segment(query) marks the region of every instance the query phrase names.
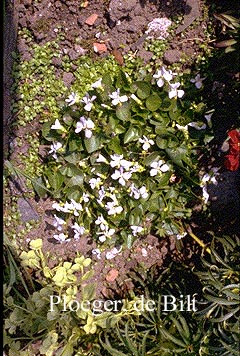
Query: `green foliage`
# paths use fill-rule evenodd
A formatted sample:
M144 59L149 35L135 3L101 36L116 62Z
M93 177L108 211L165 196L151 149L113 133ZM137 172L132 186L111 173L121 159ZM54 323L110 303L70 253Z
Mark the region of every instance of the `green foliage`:
M218 355L236 355L239 351L239 338L240 334L239 325L240 309L239 304L240 300L239 293L240 288L239 279L240 272L239 265L240 250L239 249L239 238L236 236L231 237L226 236L222 237L214 237L212 241L212 257L210 261L202 260L204 270L196 272L203 285L203 293L204 301L201 309L197 314L200 319L204 321L205 327L208 331L209 349L213 352L218 352Z
M156 266L147 273L142 271L134 275L138 292L142 288L144 296L143 310L139 316L128 316L124 319L120 320L116 329L110 332L109 330L104 331L100 337L100 341L103 348L108 352L107 355L131 356L129 355L141 356L150 355L155 356L160 355L171 356L180 354L187 355L195 355L200 353L204 344L203 336L204 332L202 323L197 321L192 311L181 311L178 309L174 311L165 311L164 296L171 295L176 296L176 298L183 294L194 292L194 288L189 288L190 285L199 287L199 281L193 273L173 263L169 268L157 270ZM151 300L156 304L148 310L147 305ZM190 283L185 284L186 279ZM196 287L195 292L199 290Z
M66 99L70 104L63 107L58 120L53 119L43 124L42 133L45 143L51 144L49 156L44 169L44 178L46 187L53 192L53 197L59 202L55 208L62 213L60 217L75 222L96 237L103 235L102 240L109 239L108 230L114 231L114 235L110 240L125 243L132 234L131 226L139 226L143 234L153 231L161 236L168 234L178 234L182 229L181 219L192 216L188 204L197 198L192 191L199 183L197 168L197 155L195 147L202 143L203 135L192 131L196 137L192 137L187 128L179 126L184 118L185 124L190 122L194 116L194 112L201 117L204 110L204 105L199 110L188 101L179 100L175 97L170 99L168 84L161 88L155 85L151 75L141 73L141 79L134 80L120 69L117 73L106 74L95 83L90 83L88 93L81 99L82 92L77 90ZM74 209L64 209L68 201L78 204L80 213L73 215ZM103 216L105 228L100 228L93 222ZM181 183L175 184L175 177ZM142 189L146 194L138 192Z
M219 14L214 14L214 17L221 22L222 26L226 29L227 27L227 31L225 30L230 38L227 39L222 41L218 41L216 44L217 49L218 48L225 48L225 53L229 53L239 49L240 29L240 23L239 19L227 13L223 13Z
M107 355L128 356L132 355L141 356L150 355L155 356L160 355L171 356L180 354L187 355L222 355L237 355L239 351L239 262L239 239L235 236L225 236L220 238L214 237L211 247L212 255L207 259L202 259L202 269L190 271L179 265L173 264L170 268L158 272L159 276L156 280L156 272L153 268L146 276L143 271L139 271L139 276L135 274L136 289L144 292L146 299L155 301L155 308L151 311L145 310L138 316L129 316L125 319L121 319L114 331L105 330L100 337L101 344ZM186 295L188 292L196 296L197 312L189 311L164 311L162 296L167 295ZM97 351L95 355L101 355ZM140 277L144 275L144 280Z

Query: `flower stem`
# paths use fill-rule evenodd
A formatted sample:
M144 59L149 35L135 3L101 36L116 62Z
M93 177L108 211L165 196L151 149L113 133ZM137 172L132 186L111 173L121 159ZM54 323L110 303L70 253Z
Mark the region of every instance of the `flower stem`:
M188 235L189 234L203 249L211 255L212 253L210 248L208 246L207 248L203 241L198 238L192 231L189 225L187 228Z

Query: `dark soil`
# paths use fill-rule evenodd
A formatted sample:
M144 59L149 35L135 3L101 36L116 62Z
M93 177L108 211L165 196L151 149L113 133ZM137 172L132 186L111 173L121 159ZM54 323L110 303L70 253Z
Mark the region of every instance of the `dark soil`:
M87 1L71 0L43 1L23 0L15 1L18 17L18 29L26 28L31 31L37 44L42 44L55 39L60 32L64 32L64 39L59 42L63 57L67 53L71 61L85 54L95 57L113 54L120 65L124 65L122 55L132 50L146 62L151 59L152 53L144 49L144 33L150 21L158 17L167 17L173 20L180 16L187 26L185 30L181 27L172 35L169 47L162 60L166 64L178 62L183 54L189 58L185 65L190 66L202 51L200 44L207 41L204 31L207 27L207 21L204 17L202 4L196 7L197 1L188 1L178 0L160 1L148 0L109 1L91 0ZM97 260L94 268L96 272L98 294L106 297L113 296L113 291L120 294L134 287L133 282L128 279L128 272L142 266L149 268L155 264L163 266L169 258L191 262L192 254L199 249L194 245L190 247L188 240L184 241L185 249L184 256L179 253L175 245L175 238L168 238L160 241L155 237L150 235L143 240L138 240L131 250L126 250L110 261L103 260ZM53 219L50 211L52 203L50 199L37 201L26 197L27 191L25 186L15 182L10 182L11 194L19 197L18 206L23 224L18 226L19 230L23 229L25 221L38 220L38 227L31 230L23 244L32 239L42 238L44 242L44 252L51 254L51 264L54 265L61 256L65 259L73 257L77 251L87 256L91 256L92 249L96 247L96 243L87 237L77 242L73 240L66 245L55 244L52 238L54 232ZM212 210L216 212L215 223L219 224L224 208L226 213L224 223L227 227L234 220L234 227L237 231L239 227L239 217L236 212L239 207L239 173L223 172L223 181L220 185L220 191L211 190L211 199L217 201ZM22 59L28 61L33 55L31 48L23 38L17 38L17 47ZM215 130L217 134L223 131L218 137L215 152L218 157L222 142L226 137L226 131L234 122L230 125L223 120L224 130L221 129L222 125L216 125ZM25 133L32 129L36 129L34 122L32 127L23 128L20 132L15 132L15 137L24 137ZM94 43L106 44L105 52L94 52ZM28 149L24 145L12 154L11 158L17 162L19 152ZM90 16L97 14L96 21L91 25L86 23ZM66 84L71 82L71 72L65 79ZM148 250L147 256L143 256L142 249ZM200 17L188 27L198 14ZM115 278L111 277L117 269L118 273ZM60 65L56 63L56 69L61 71ZM219 91L226 95L225 89ZM226 86L224 81L227 77L220 83ZM87 5L80 8L80 4ZM208 93L212 93L211 87ZM213 120L217 121L216 115Z
M65 36L64 40L60 42L63 54L68 54L71 60L75 59L85 53L93 53L93 43L99 42L106 45L106 51L103 55L107 55L115 49L119 49L122 54L127 53L131 50L137 50L139 55L145 60L149 60L151 53L147 53L143 48L144 40L140 40L147 28L148 23L155 18L164 17L175 19L181 15L186 15L185 19L186 25L177 29L177 34L171 44L171 49L175 50L172 55L166 55L167 61L171 62L181 57L182 53L191 57L199 53L199 46L194 43L193 39L197 38L201 41L205 41L204 34L204 30L207 25L205 21L195 25L193 30L188 30L182 39L181 33L185 27L189 25L195 18L200 16L200 13L197 1L190 0L186 1L182 0L158 1L137 0L119 1L118 0L104 1L95 0L78 2L78 0L56 1L51 2L44 0L37 2L30 0L20 0L19 9L19 28L28 28L32 33L35 39L36 43L41 44L55 39L59 32L63 32ZM23 58L27 60L31 57L31 51L23 39L19 39L18 48ZM91 15L97 15L96 21L92 24L88 24L88 20Z

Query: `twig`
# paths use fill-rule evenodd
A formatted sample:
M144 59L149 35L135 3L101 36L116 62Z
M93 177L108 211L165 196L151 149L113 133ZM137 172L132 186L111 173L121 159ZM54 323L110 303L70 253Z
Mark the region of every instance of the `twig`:
M198 238L192 231L189 225L188 227L187 225L186 229L188 233L202 248L211 255L212 253L210 248L205 245L203 241Z

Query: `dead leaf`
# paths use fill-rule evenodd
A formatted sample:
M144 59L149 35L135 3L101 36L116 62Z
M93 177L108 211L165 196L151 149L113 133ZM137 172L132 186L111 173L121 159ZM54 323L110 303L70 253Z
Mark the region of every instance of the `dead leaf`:
M113 49L112 53L115 58L115 59L119 64L120 65L122 66L124 63L124 59L120 51L116 49Z

